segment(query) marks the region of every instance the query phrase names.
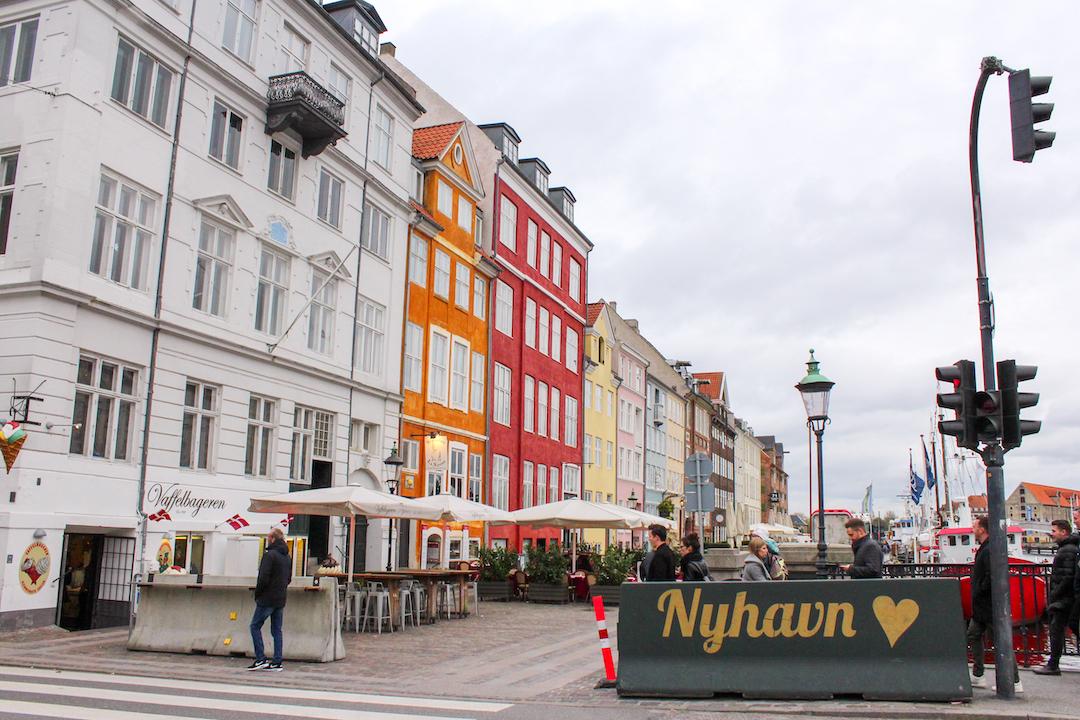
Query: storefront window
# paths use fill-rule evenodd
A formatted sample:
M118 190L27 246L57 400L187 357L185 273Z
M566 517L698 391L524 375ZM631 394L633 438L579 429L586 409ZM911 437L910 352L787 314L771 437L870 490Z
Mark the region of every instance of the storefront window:
M205 543L202 535L182 535L178 534L175 539L174 548L174 565L182 568L193 574L202 574L204 567L204 555Z

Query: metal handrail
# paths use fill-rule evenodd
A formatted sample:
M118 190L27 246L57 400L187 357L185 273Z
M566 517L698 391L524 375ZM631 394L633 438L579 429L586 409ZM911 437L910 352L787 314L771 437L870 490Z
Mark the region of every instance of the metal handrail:
M344 103L303 70L270 77L266 100L271 103L289 102L299 99L303 100L319 113L338 125L344 125L345 121Z

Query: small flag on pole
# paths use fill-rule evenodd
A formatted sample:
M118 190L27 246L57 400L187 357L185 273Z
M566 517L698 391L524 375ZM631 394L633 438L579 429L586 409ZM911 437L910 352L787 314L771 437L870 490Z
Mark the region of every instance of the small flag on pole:
M162 508L156 512L149 515L148 520L156 522L166 520L171 521L172 519L170 515L166 510Z
M289 515L281 520L279 524L286 528L291 524L294 519L294 515Z
M237 530L249 526L250 524L247 520L238 514L236 514L225 521L232 529Z
M922 478L918 476L913 467L913 461L909 452L909 485L912 499L917 506L920 502L924 486L924 482Z
M926 487L929 489L933 489L936 483L936 480L926 446L924 438L922 441L922 445L924 453L924 464L926 479Z

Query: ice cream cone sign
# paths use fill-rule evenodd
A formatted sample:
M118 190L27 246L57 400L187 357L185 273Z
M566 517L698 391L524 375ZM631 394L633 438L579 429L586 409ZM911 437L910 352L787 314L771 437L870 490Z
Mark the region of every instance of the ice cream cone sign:
M18 422L14 421L9 421L0 428L0 453L2 453L7 472L10 472L20 451L28 436L25 430L23 430Z

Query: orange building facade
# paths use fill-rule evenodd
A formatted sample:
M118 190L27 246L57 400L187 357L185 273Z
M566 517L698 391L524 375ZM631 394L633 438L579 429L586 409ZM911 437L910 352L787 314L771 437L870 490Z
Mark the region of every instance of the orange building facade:
M498 270L482 253L477 235L482 227L477 207L484 191L478 177L472 149L462 122L415 129L413 135L414 223L410 226L402 367L403 414L401 436L402 467L399 493L411 497L448 493L482 503L488 438L487 417L487 379L491 280ZM483 539L483 523L439 525L412 521L399 541L410 550L410 566L430 567L473 558Z

